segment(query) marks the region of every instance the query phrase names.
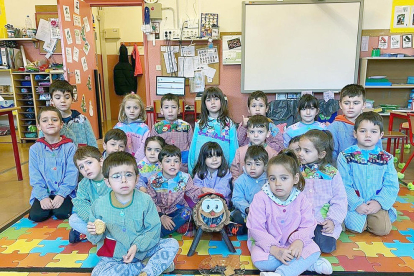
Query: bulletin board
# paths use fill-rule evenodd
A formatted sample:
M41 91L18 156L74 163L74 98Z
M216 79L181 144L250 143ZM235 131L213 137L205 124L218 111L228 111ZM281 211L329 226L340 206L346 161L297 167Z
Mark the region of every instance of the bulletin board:
M56 12L37 12L35 13L36 21L36 28L38 27L40 19L43 19L47 21L51 18L58 18L57 5L56 8ZM54 53L55 54L62 54L62 51L60 39L59 38L56 45L56 49ZM44 41L39 41L39 49L41 54L47 54L47 52L43 50Z
M269 93L285 93L306 91L321 92L329 90L339 90L347 84L357 82L358 75L363 9L363 0L326 0L322 1L308 0L293 0L289 1L244 1L242 8L243 12L242 25L242 70L241 87L242 93L249 93L259 90Z
M217 50L219 58L219 62L217 63L212 64L208 64L208 66L215 69L216 71L213 79L212 82L207 82L207 77L205 77L205 84L206 86L213 85L219 85L220 83L220 62L221 58L220 54L221 54L219 45L215 43L213 47L217 47ZM161 51L161 58L162 76L168 76L169 74L167 72L164 60L163 53L165 53ZM203 45L195 45L195 52L197 56L197 50L202 48L206 48L207 46L207 41L203 41ZM180 53L175 53L176 60L178 61L178 57L182 57ZM190 80L186 79L186 85L189 85L189 81ZM173 48L176 45L172 45Z

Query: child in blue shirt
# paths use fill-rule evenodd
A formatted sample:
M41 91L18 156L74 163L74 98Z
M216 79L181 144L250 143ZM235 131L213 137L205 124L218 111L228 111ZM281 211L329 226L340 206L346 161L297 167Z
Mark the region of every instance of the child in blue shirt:
M62 116L64 125L62 129L61 134L73 140L74 143L79 146L83 146L88 145L96 147L98 146L92 127L87 117L76 110L72 110L70 109L73 99L73 87L70 83L65 80L57 80L53 81L49 88L51 99L52 105L56 107L60 112ZM39 131L39 137L43 137L43 133Z
M338 169L343 179L348 200L348 211L345 221L345 225L349 230L360 233L366 230L376 235L380 236L389 234L392 228L392 223L397 219L397 212L393 205L395 202L398 194L399 188L397 173L393 163L393 156L387 152L380 149L377 144L384 134L382 117L378 113L372 112L365 112L358 116L355 122L354 129L354 136L357 140L357 144L350 147L341 152L338 157Z
M101 168L103 160L100 151L96 148L91 146L79 147L73 158L73 161L84 178L78 184L76 197L72 199L73 207L73 213L69 218L69 223L72 228L69 234L69 243L76 243L86 238L87 230L87 224L89 217L90 209L94 201L101 196L109 193L110 189L105 183Z
M44 107L39 111L37 119L38 123L37 128L43 132L44 137L38 139L35 144L30 147L29 154L29 171L30 185L33 187L30 200L31 208L29 212L29 219L38 222L46 220L53 215L60 219L67 219L72 212L72 206L71 198L75 196L75 191L77 184L77 179L78 173L73 161L73 157L76 151L76 147L69 138L60 135L60 131L63 125L61 113L54 107Z
M189 153L188 162L188 171L192 172L203 144L210 141L217 142L220 146L229 165L231 164L235 156L236 151L239 146L238 143L235 125L229 116L228 106L223 93L218 87L209 87L203 93L201 101L201 111L200 120L196 123Z
M315 121L315 119L319 112L319 101L313 96L309 94L304 94L300 99L298 105L298 112L302 120L290 126L289 126L283 134L284 144L285 148L289 146L289 142L293 137L301 135L307 132L308 130L313 129L323 130L326 129L325 124Z
M265 169L269 159L267 151L261 145L253 145L248 148L244 159L245 163L244 168L244 173L238 177L234 183L234 188L232 198L232 202L235 209L231 215L231 220L235 223L229 224L229 232L235 235L246 234L247 232L246 223L246 219L249 212L249 207L253 199L254 195L260 191L262 187L267 181L267 177Z
M127 142L127 137L124 131L120 129L111 129L105 134L104 141L103 145L104 151L102 154L103 159L104 159L110 154L114 152L123 151L125 151L126 146Z
M131 154L124 152L115 152L108 156L103 163L102 171L106 185L111 188L111 192L97 199L92 206L87 227L88 231L87 237L93 244L97 244L97 254L101 259L92 272L93 276L122 275L157 276L169 267L173 268L173 261L179 248L177 240L170 238L160 240L161 223L154 204L150 196L134 188L139 174L135 159ZM98 219L105 223L105 229L103 233L97 233L97 229L95 224ZM142 263L145 258L149 259L146 265Z

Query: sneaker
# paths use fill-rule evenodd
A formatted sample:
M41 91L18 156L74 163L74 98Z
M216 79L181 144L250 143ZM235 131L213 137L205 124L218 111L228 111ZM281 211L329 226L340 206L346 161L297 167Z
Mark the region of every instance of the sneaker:
M260 272L260 276L281 276L281 274L274 272Z
M69 233L69 242L72 243L76 243L81 242L81 241L86 239L86 236L77 231L73 229L71 229Z
M320 274L330 275L333 271L331 263L326 259L321 257L312 265L312 266L307 269L308 271L312 271L316 272Z
M163 273L169 273L174 271L175 267L174 262L172 262L170 266L165 270L164 269Z

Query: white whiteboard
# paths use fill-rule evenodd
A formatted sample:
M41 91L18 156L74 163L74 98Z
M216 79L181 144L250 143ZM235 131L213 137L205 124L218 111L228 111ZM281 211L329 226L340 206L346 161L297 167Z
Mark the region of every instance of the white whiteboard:
M303 1L275 2L243 2L242 79L241 83L242 93L249 93L258 90L270 93L275 92L298 92L306 90L318 91L339 90L347 84L356 83L357 79L361 31L363 0L327 1L320 2L301 0Z

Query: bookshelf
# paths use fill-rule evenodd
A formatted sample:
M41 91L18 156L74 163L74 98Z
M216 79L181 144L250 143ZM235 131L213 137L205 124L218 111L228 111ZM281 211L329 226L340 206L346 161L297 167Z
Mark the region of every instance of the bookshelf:
M38 137L38 132L36 128L36 118L39 111L42 107L50 105L50 100L49 87L52 82L57 79L63 79L63 72L59 71L54 72L12 72L12 81L14 101L15 101L15 106L21 107L17 114L17 124L19 136L21 141L24 142L28 140L36 140Z

